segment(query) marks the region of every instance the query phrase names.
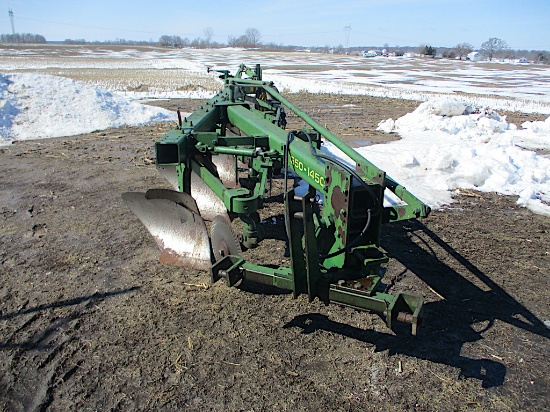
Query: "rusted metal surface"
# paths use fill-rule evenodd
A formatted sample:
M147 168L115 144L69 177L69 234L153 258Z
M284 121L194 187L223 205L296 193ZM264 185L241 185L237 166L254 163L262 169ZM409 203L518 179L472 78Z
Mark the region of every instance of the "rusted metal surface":
M167 191L168 198L162 198L158 197L150 199L144 193L132 192L124 193L122 197L125 203L140 220L151 234L161 252L161 261L165 263L197 269L207 270L212 264L209 239L205 223L201 216L179 203L173 202L174 192ZM159 197L162 192L158 191L152 194Z
M368 277L369 278L364 278L355 280L351 280L344 283L343 285L357 290L370 290L372 287L374 282L372 278Z
M342 191L339 186L335 186L332 192L331 201L331 205L335 213L335 217L341 219L345 222L346 216L345 212L348 208L349 200L349 196L346 196ZM344 212L342 217L342 211Z

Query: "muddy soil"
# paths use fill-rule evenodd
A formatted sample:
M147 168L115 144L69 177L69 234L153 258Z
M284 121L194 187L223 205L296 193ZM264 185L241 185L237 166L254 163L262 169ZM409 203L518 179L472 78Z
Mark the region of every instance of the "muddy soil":
M543 322L550 319L548 300L550 260L550 219L516 206L514 198L463 190L448 209L433 212L426 220L385 225L381 243L391 256L385 279L392 292L402 290L418 293L426 299L424 323L415 338L405 329L391 332L377 315L292 297L287 291L244 283L240 289L226 287L222 281L210 286L208 273L158 264L158 250L149 235L120 199L123 192L168 186L153 166L153 143L170 128L166 125L107 130L75 137L18 143L0 150L0 410L71 410L308 411L405 410L426 411L485 410L502 411L550 410L549 345L550 331ZM385 141L389 137L375 131L378 121L408 113L418 105L412 102L362 97L295 95L291 100L354 145ZM285 243L277 235L244 254L249 260L267 264L288 264L282 255ZM266 233L282 232L281 207L270 203L262 213ZM179 100L156 103L190 112L200 102Z

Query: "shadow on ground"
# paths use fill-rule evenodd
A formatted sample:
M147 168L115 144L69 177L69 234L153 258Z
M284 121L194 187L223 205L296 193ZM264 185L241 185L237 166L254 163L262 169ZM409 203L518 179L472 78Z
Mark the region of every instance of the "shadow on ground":
M391 229L391 234L383 246L391 256L395 256L406 268L417 276L444 299L424 305L424 317L426 321L416 337L398 330L396 334L383 333L371 330L364 330L330 320L327 316L316 313L297 316L293 320L286 324L284 328L299 327L305 334L321 330L329 331L374 345L377 351L389 350L391 354L401 354L459 368L461 378L475 378L481 380L484 388L503 385L506 374L506 367L503 363L490 359L472 359L460 354L465 343L483 340L482 334L488 331L499 320L544 338L550 338L550 332L543 322L500 287L478 268L441 239L435 233L418 221L412 221L394 225ZM486 291L475 285L439 258L433 247L437 245L443 249L445 254L460 263L461 267L473 275L486 286ZM486 327L478 331L472 326L486 321Z

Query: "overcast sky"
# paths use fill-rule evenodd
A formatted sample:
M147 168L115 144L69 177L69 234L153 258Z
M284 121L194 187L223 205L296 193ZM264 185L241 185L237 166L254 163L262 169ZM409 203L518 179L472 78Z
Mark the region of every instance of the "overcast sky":
M512 49L550 50L550 0L315 0L246 0L181 0L177 1L165 0L148 1L140 0L0 0L0 33L12 33L7 9L12 8L15 16L15 32L41 34L49 41L68 39L109 40L120 38L131 40L157 40L162 34L177 35L191 39L204 36L205 28L213 28L215 42L226 43L229 36L239 37L249 27L258 28L262 35L261 42L305 46L346 45L346 27L351 27L348 46L380 46L386 43L392 46L417 46L422 44L451 47L462 42L469 42L476 48L491 37L502 38Z

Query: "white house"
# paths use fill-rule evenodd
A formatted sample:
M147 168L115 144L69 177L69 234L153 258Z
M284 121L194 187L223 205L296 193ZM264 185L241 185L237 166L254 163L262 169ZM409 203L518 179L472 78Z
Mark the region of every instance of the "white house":
M377 57L377 56L376 52L371 50L372 51L364 51L363 53L363 57L368 57L366 58L373 57Z
M483 56L478 52L474 51L468 54L467 55L467 60L474 61L481 61L483 60Z

